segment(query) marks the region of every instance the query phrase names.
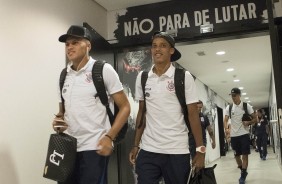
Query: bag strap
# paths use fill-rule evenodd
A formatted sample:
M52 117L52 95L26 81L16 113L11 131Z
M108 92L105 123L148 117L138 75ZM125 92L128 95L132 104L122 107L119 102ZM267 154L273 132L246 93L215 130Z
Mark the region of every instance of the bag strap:
M231 120L231 113L233 105L233 103L229 105L229 117Z
M245 114L249 114L248 111L247 107L247 103L245 102L243 102L243 108L245 112Z
M175 92L182 109L184 115L184 119L188 128L189 132L192 132L189 130L191 130L188 117L188 110L186 102L185 93L185 69L177 68L175 70L174 82L175 88Z
M64 101L65 103L63 96L62 95L62 91L64 84L67 73L67 68L64 68L61 72L59 80L59 84L60 88L61 100L63 109L64 111Z
M245 112L245 114L248 114L247 103L245 102L243 102L243 108ZM231 112L233 104L229 105L229 118L231 118Z
M185 71L184 69L176 68L175 71L174 81L176 93L177 97L182 109L184 115L184 119L185 121L189 131L191 130L188 118L188 109L186 104L185 93ZM144 106L141 118L141 121L138 127L139 128L142 126L143 122L143 116L146 110L146 102L145 87L147 80L148 76L148 72L147 71L143 71L141 75L141 83L143 92L144 100Z
M106 63L105 61L101 61L97 60L94 64L92 70L92 77L94 85L97 91L97 95L96 93L95 97L99 96L101 102L106 108L107 114L108 114L111 125L113 125L114 120L114 116L111 110L110 110L107 93L106 94L106 89L104 84L103 73L103 68L105 63Z
M146 111L146 98L145 91L145 87L148 77L148 71L143 71L141 75L141 84L143 93L144 101L144 106L143 108L141 117L139 126L137 127L140 128L141 128L143 124L144 119L144 115Z

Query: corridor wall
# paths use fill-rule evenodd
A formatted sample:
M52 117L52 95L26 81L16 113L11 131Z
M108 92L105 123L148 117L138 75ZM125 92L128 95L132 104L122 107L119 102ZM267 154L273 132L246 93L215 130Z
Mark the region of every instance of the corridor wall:
M30 0L0 0L0 14L1 64L0 81L1 85L0 96L0 122L1 126L0 131L0 184L47 184L56 183L42 178L46 156L49 136L53 131L51 125L54 115L58 110L57 82L59 77L59 73L65 64L65 59L64 44L57 41L58 37L66 32L71 24L82 25L83 22L87 22L94 27L101 35L105 36L107 28L105 23L107 15L105 9L91 0L50 0L46 1Z

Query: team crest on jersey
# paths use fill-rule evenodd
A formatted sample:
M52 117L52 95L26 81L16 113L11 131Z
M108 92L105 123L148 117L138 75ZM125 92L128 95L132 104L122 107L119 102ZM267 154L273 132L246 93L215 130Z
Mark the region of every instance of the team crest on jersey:
M168 81L167 87L168 91L173 92L171 91L175 91L175 86L173 81L171 80L172 81Z
M86 76L85 82L86 81L88 83L92 82L92 73L90 72L85 74Z

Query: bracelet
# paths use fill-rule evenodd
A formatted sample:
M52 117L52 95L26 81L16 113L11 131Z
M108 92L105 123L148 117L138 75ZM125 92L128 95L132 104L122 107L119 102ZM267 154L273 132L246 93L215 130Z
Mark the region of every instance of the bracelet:
M113 143L114 139L112 139L112 137L107 134L105 136L109 138Z
M132 146L133 148L138 147L136 148L140 149L140 147L136 145Z

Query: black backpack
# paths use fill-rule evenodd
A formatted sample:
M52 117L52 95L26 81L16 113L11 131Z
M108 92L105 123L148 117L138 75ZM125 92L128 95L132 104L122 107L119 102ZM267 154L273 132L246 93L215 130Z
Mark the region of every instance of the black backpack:
M105 87L102 73L104 65L107 62L103 61L98 61L98 60L94 63L92 71L92 77L94 85L97 91L97 95L96 93L95 97L99 97L101 102L106 108L107 113L111 124L112 125L119 110L117 105L114 102L114 115L110 109L107 95ZM128 127L128 123L126 122L116 137L114 141L114 142L118 144L119 143L124 139L127 132ZM63 106L64 108L64 100L62 96L62 91L64 83L67 73L67 68L64 68L61 73L60 78L60 85L61 97Z
M243 108L245 112L243 115L242 120L243 121L251 121L252 120L252 116L248 113L247 107L247 103L245 102L243 102ZM233 113L231 113L233 105L232 103L230 106L229 104L229 117L231 120L231 114Z
M188 109L186 104L185 93L185 74L186 70L181 68L177 68L175 69L174 82L176 95L181 106L185 121L189 131L189 133L191 133L190 129L191 130L188 118ZM141 77L141 82L144 98L144 108L146 107L145 92L145 87L148 76L148 71L143 71ZM137 127L141 127L143 121L141 121L140 125Z

